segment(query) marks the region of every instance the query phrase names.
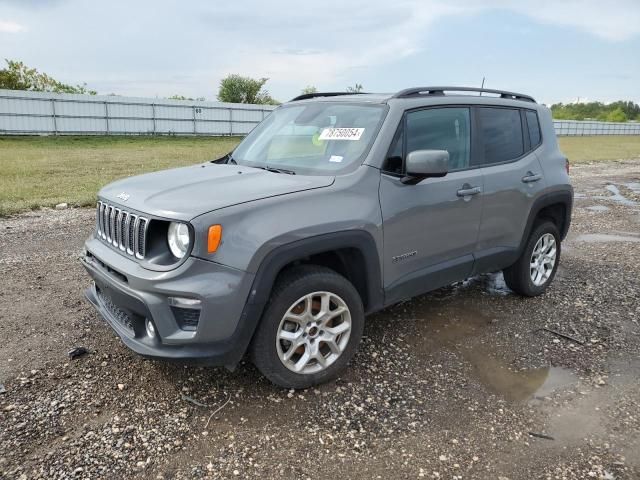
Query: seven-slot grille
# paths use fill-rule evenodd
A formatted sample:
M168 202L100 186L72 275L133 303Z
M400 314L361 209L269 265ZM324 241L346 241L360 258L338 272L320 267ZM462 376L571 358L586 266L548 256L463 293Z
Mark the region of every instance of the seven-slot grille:
M146 236L149 219L136 215L101 201L97 205L97 215L96 226L98 238L128 254L133 255L139 259L143 259L145 255Z

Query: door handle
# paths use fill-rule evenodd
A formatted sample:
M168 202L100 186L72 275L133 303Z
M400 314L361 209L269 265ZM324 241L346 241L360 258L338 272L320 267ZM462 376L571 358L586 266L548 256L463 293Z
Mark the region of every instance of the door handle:
M475 187L471 187L468 185L464 185L463 188L457 191L457 196L461 197L465 197L478 194L481 193L481 188L477 186Z
M542 175L538 174L534 174L534 173L530 171L529 170L523 178L522 176L522 182L525 183L530 183L538 181L542 178Z

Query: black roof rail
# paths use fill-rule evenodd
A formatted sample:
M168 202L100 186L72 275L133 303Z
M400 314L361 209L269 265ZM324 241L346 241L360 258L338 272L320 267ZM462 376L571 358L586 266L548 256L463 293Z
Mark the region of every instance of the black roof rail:
M500 95L500 98L520 100L536 103L533 97L523 94L506 91L491 89L468 87L444 86L418 87L405 89L398 92L391 97L394 98L405 98L421 94L434 95L445 95L445 91L460 92L470 92L487 93Z
M346 95L363 94L366 92L316 92L310 93L302 94L290 100L291 102L296 101L310 99L320 97L329 97Z

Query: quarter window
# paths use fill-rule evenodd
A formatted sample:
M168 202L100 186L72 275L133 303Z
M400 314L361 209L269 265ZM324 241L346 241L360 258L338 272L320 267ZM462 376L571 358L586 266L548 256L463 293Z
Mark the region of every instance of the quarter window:
M509 161L516 159L524 154L524 149L522 123L519 109L481 107L478 109L481 135L484 143L484 164L491 164Z
M406 118L406 152L409 153L416 150L446 150L449 154L449 170L453 171L468 168L470 155L470 114L468 108L433 108L409 112Z
M525 111L527 122L531 148L533 149L539 145L541 140L541 135L540 130L537 113L533 111L529 110Z

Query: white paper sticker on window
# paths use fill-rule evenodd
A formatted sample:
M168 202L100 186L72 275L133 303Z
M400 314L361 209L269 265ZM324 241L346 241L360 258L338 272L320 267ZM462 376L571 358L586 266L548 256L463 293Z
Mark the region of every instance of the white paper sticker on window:
M335 155L331 155L329 159L329 162L333 162L338 163L342 162L343 158L343 156Z
M360 139L365 129L363 128L325 128L321 133L319 139L322 140L350 140L355 141Z

